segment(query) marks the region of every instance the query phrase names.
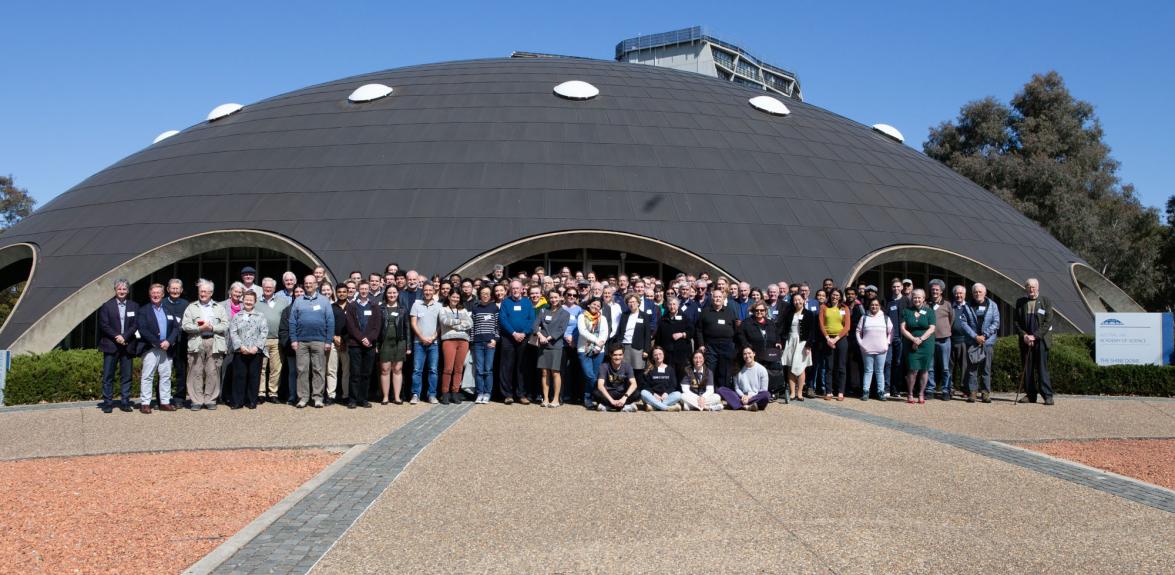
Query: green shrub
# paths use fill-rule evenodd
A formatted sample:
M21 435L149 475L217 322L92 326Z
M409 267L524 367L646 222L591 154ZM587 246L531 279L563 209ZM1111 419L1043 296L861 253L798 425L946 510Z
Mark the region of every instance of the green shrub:
M1098 366L1094 360L1094 341L1091 336L1079 334L1059 334L1053 336L1049 356L1049 371L1054 392L1061 394L1166 396L1175 396L1175 366L1134 365ZM992 370L992 390L1012 392L1017 390L1023 370L1017 340L1013 335L997 340Z
M102 375L103 353L94 349L54 350L43 354L21 355L13 357L5 388L5 404L9 405L90 400L100 399L102 395ZM132 392L137 396L141 359L135 358L132 381ZM114 393L118 394L118 381L116 376Z

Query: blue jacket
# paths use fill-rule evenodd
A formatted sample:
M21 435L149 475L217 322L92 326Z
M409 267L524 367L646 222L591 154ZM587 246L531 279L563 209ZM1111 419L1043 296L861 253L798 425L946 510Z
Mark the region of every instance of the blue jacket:
M509 297L502 301L499 313L499 320L503 337L509 337L513 333L532 334L535 320L535 312L534 307L530 300L526 298L515 300Z
M335 332L334 313L331 302L319 294L315 294L312 298L305 296L296 299L290 307L289 329L291 342L317 342L331 343Z
M967 335L966 343L970 345L976 343L975 337L983 334L986 338L985 346L994 346L1000 327L1000 318L999 307L989 298L984 301L984 315L982 325L977 325L978 321L976 309L981 306L976 306L974 302L969 303L965 312L957 315L956 323Z
M142 347L141 352L146 352L154 348L158 348L163 341L167 341L169 345L167 352L168 356L174 356L181 329L182 315L177 317L169 311L166 300L163 300L161 307L165 316L165 324L166 333L160 334L158 323L154 313L153 305L149 302L139 308L136 318Z

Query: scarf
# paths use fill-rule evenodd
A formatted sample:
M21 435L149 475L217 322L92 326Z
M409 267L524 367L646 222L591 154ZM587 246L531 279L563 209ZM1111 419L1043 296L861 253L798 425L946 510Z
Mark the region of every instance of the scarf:
M593 333L598 332L599 321L602 314L598 313L593 315L589 310L584 310L583 315L588 319L589 323L589 330Z

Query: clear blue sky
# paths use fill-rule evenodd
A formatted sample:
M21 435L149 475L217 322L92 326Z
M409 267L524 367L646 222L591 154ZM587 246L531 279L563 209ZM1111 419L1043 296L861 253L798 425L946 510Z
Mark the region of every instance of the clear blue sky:
M371 71L446 60L506 56L515 49L611 59L615 44L624 38L697 25L767 61L798 72L807 101L866 124L884 122L898 127L918 150L930 126L956 116L961 104L990 94L1006 102L1034 73L1057 69L1076 96L1094 104L1125 181L1134 183L1144 204L1160 207L1175 190L1172 168L1175 113L1168 108L1175 88L1175 10L1169 2L780 2L404 2L240 1L228 2L4 2L0 8L5 36L0 53L0 173L12 174L42 204L92 174L150 143L158 133L198 123L216 105L231 101L246 104L307 85Z

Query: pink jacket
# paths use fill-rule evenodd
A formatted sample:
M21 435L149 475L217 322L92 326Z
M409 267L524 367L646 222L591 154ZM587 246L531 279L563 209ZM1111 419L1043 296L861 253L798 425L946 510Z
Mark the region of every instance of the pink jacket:
M887 316L879 311L875 316L867 313L861 317L856 330L856 337L863 354L870 355L875 355L887 352L892 338L892 324Z

